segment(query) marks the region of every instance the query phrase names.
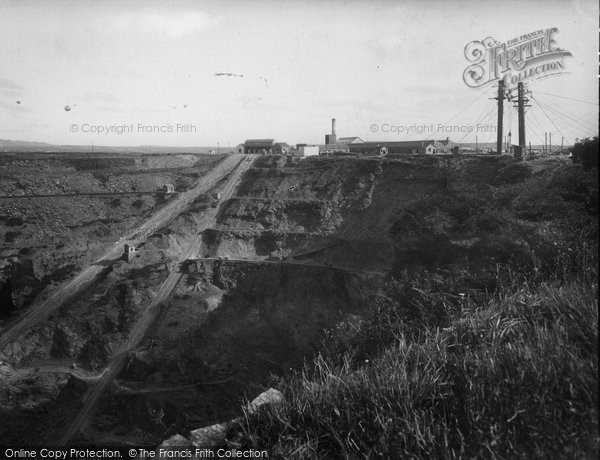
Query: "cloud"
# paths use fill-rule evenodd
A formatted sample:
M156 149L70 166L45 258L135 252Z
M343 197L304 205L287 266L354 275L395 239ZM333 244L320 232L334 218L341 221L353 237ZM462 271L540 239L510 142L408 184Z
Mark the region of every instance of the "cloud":
M118 97L113 94L101 91L91 91L93 92L88 92L79 98L79 100L91 102L100 102L110 104L120 104L122 101Z
M31 110L20 103L22 91L22 87L14 81L6 78L0 77L0 95L3 99L0 103L0 109L16 114L26 112L31 112Z
M31 109L21 104L20 105L15 102L6 102L0 101L0 109L10 112L14 115L17 115L21 113L31 113L32 111Z
M17 83L9 79L4 78L0 77L0 89L5 90L19 90L22 88Z
M17 98L21 93L22 87L15 82L9 79L4 78L0 77L0 95L8 97L13 97Z
M203 31L219 22L221 18L198 11L154 12L145 12L129 12L121 14L115 21L114 26L115 33L133 32L144 35L169 39L177 39Z

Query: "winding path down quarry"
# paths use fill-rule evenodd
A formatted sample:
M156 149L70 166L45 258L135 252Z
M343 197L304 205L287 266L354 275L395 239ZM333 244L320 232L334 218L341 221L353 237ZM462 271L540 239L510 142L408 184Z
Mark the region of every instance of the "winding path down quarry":
M151 234L166 224L182 212L197 198L212 188L223 178L234 171L233 175L228 184L234 179L238 181L242 174L249 166L253 159L240 154L234 154L227 157L198 181L195 188L181 194L174 200L161 209L142 225L132 230L110 248L93 264L86 267L72 279L64 282L50 297L31 306L29 310L0 332L0 351L17 338L50 316L69 300L81 292L85 287L89 286L106 267L120 258L123 251L123 243L137 246ZM231 185L230 194L235 186ZM169 277L166 283L173 280Z
M184 274L174 269L162 284L154 300L146 307L142 315L133 328L127 341L115 355L106 367L102 376L87 395L82 408L60 440L60 445L65 445L74 436L89 423L93 416L96 405L105 390L113 380L123 369L127 362L129 351L137 347L152 328L160 319L163 308L163 303L169 296ZM233 155L225 160L226 166L222 163L209 174L210 179L203 181L202 185L191 191L184 201L173 208L160 222L146 223L137 231L141 234L148 235L179 213L194 199L215 185L217 181L230 172L231 173L221 191L221 200L226 200L232 197L244 171L248 170L255 157L251 155ZM188 246L179 256L179 262L195 258L202 244L202 231L216 224L218 208L210 208L203 217L201 222L198 226L196 235ZM212 175L218 168L220 173Z

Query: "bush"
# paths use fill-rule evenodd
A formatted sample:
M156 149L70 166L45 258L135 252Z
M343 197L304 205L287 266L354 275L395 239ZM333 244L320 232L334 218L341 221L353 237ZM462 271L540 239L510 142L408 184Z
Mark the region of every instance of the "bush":
M598 138L597 136L591 139L585 138L575 144L572 150L572 159L573 163L580 164L586 169L598 168L598 161L599 149Z

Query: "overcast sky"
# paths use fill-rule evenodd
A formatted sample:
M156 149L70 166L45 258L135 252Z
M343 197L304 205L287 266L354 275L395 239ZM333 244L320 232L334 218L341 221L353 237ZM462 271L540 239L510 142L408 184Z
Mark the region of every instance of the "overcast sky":
M383 132L382 125L469 124L495 121L492 84L476 90L465 85L461 76L468 63L464 56L465 44L491 36L501 42L536 30L558 27L557 44L574 55L565 60L569 74L530 83L529 88L545 105L546 112L532 109L530 140L537 144L545 131L553 131L553 139L591 136L598 125L598 6L596 1L328 1L240 1L218 2L177 1L0 1L0 138L71 144L122 145L235 145L247 138L273 138L290 143L322 143L334 116L337 120L338 136L359 136L365 140L395 140L447 137L438 132L431 136ZM133 125L133 132L101 134L88 132L95 126ZM174 132L158 133L139 132L139 126L171 126ZM516 132L516 117L508 110L506 123ZM452 140L474 141L474 137L451 132ZM496 135L480 133L478 141L493 141ZM177 132L177 125L192 125L191 132Z

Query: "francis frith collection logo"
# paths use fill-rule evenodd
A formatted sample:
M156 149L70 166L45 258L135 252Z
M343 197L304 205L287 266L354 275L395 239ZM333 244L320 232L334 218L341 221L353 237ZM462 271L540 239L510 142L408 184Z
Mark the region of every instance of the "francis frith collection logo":
M504 80L508 86L513 86L520 82L566 73L565 58L573 56L570 52L558 47L555 36L559 32L556 27L543 30L538 30L512 39L502 43L490 37L480 41L473 41L467 44L463 52L470 65L463 71L463 80L467 86L475 88L480 87L498 80Z

